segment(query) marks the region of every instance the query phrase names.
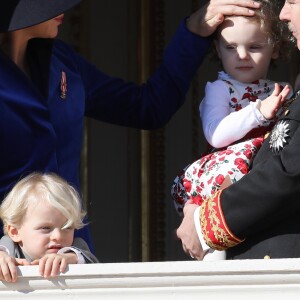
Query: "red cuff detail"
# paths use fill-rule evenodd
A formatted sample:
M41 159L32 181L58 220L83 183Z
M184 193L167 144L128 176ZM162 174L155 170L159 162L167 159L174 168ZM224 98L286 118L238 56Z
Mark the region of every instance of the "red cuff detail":
M222 193L222 189L216 193L212 197L203 202L201 206L201 212L200 219L202 231L203 236L207 245L213 249L222 250L226 250L226 249L237 245L243 241L235 236L230 230L227 225L223 214L220 201L221 201L220 197Z

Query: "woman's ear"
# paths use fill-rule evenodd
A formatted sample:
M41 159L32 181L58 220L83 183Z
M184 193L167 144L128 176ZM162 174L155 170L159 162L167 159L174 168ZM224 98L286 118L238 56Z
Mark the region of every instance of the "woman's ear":
M17 243L21 242L21 239L19 233L19 229L11 225L7 225L7 231L8 235L13 241Z

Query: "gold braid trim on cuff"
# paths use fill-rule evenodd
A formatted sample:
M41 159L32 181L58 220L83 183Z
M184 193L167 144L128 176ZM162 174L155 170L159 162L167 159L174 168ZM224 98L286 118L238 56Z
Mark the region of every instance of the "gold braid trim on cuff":
M200 221L201 223L202 233L206 243L211 248L219 250L226 250L226 249L237 245L243 241L235 236L230 230L227 225L223 214L220 202L220 198L222 191L221 189L211 197L202 203L201 208Z

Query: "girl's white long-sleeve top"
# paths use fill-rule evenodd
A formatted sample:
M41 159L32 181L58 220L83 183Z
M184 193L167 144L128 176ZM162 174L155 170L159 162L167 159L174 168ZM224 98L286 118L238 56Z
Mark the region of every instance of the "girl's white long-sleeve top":
M205 89L205 96L200 105L200 115L205 136L209 144L216 148L225 147L242 138L251 130L260 126L265 126L269 125L269 121L265 119L258 109L259 102L265 99L271 95L275 86L275 82L267 79L260 79L252 83L242 83L232 78L224 72L219 72L218 80L212 82L208 82ZM284 86L288 83L281 82L280 85Z

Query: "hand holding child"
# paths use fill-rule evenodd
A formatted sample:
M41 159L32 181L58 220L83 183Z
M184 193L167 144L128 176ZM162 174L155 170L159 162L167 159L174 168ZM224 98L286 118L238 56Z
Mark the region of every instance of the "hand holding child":
M193 204L191 200L186 202L183 210L184 216L181 224L177 230L177 236L182 242L182 246L185 253L193 258L198 260L202 260L205 254L201 246L196 229L194 222L194 216L193 218L194 213L198 206L198 205Z

